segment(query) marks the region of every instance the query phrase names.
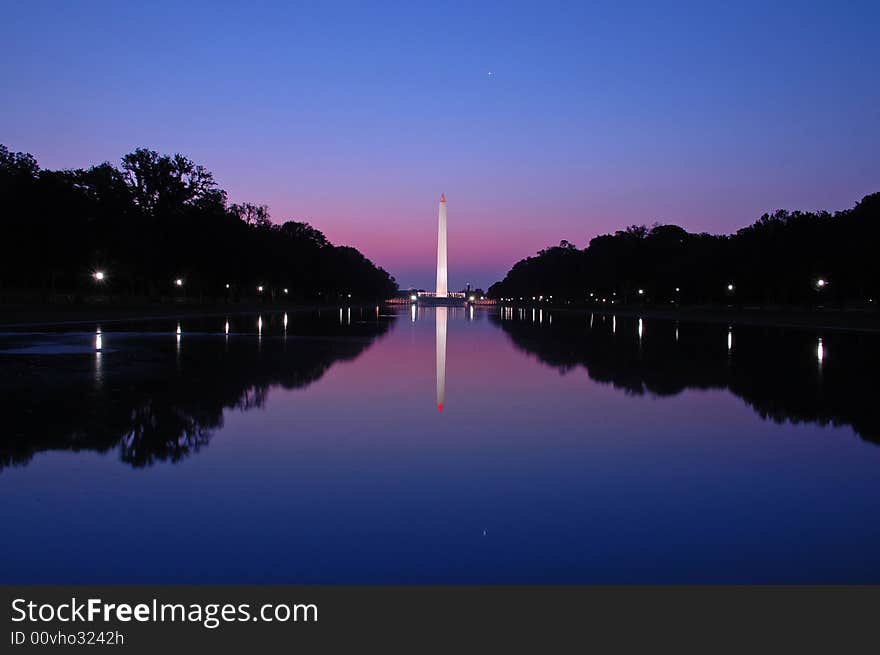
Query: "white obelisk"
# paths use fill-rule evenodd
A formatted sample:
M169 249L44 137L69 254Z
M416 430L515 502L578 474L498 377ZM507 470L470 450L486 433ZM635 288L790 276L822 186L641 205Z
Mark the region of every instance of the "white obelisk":
M439 205L438 234L437 261L436 297L441 298L446 298L448 294L447 287L447 209L445 195L441 194Z

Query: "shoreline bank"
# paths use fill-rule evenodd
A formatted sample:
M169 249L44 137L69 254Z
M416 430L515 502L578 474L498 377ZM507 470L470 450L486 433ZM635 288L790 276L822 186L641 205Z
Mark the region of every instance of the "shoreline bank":
M789 328L850 331L871 333L880 332L880 312L860 310L815 310L811 311L786 308L758 309L731 307L681 307L675 308L622 306L613 308L584 306L574 307L557 305L513 304L511 306L548 310L556 312L584 312L610 316L638 317L695 323L729 324Z
M176 305L161 304L112 306L102 305L59 306L55 305L36 306L32 305L0 306L0 329L65 325L99 322L104 323L231 316L259 313L298 312L314 311L344 306L353 308L382 306L383 303L367 303L360 302L348 304L217 304L200 305L196 304Z
M386 307L393 310L396 306L380 301L371 303L291 304L142 304L113 306L107 305L0 305L0 328L10 328L52 326L96 322L118 322L244 315L257 313L306 312L341 307ZM581 312L632 317L639 317L697 323L731 324L791 328L822 329L872 333L880 331L880 311L864 310L800 310L789 308L764 309L729 307L682 307L672 308L645 306L593 307L522 303L508 305L513 307L571 313ZM494 307L503 307L502 302Z

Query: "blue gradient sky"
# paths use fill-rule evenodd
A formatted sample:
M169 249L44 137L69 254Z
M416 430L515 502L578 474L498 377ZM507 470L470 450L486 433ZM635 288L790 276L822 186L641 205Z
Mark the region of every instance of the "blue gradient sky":
M449 201L450 286L485 285L501 277L514 261L565 237L582 247L592 236L637 222L674 222L693 230L730 232L774 208L841 209L880 187L880 46L876 37L880 6L877 2L676 4L660 8L657 3L467 3L417 7L412 3L227 3L5 2L4 56L0 60L0 143L33 153L45 167L72 167L113 160L138 146L184 153L212 170L233 201L266 202L275 220L310 220L335 242L354 245L394 274L402 285L433 286L437 196L444 191Z

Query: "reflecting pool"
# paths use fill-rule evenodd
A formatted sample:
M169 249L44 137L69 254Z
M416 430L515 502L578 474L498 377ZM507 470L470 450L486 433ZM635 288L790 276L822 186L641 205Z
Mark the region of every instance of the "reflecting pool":
M880 583L880 412L876 411L874 376L880 362L880 335L663 321L643 317L516 308L335 307L316 312L267 313L8 331L0 334L0 410L4 419L0 448L0 522L3 526L1 583Z

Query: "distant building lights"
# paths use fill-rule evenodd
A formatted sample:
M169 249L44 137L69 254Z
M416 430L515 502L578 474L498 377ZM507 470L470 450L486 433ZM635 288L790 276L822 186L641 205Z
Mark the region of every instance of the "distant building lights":
M95 281L100 282L104 281L105 277L105 273L102 271L96 271L93 273L93 277Z
M174 282L175 286L180 287L182 287L184 283L183 279L179 278L178 278L174 280Z
M261 285L258 285L257 288L258 293L263 293L264 289L265 288Z
M288 294L288 288L284 288L283 291L284 294Z
M816 282L816 286L819 288L823 288L827 285L827 281L823 278L819 278Z
M226 283L225 286L226 289L229 289L230 288L230 284L228 283Z
M638 294L640 295L644 295L644 290L642 289L638 289Z
M731 282L727 286L727 291L732 292L733 292L735 287L734 286Z

